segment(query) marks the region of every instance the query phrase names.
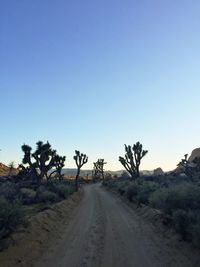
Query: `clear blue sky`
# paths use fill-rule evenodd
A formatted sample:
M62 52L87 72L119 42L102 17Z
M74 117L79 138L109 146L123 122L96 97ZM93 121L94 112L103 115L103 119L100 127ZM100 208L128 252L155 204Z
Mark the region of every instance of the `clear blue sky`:
M190 153L192 149L200 146L200 31L200 0L195 0L141 0L96 0L36 0L32 1L22 0L1 0L0 5L0 94L1 100L0 157L1 162L8 163L13 160L18 164L22 157L21 146L24 142L33 146L38 140L49 141L59 154L67 156L66 167L75 167L72 156L76 148L89 155L89 162L84 168L91 168L93 162L102 157L108 162L107 169L122 169L117 157L124 154L124 143L132 144L139 140L149 152L142 164L142 169L153 169L160 166L165 170L173 169L185 153Z

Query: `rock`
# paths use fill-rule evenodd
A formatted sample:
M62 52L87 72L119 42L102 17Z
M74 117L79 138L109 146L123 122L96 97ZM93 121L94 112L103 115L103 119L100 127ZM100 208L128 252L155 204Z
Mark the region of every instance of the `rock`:
M193 150L189 158L188 159L189 162L192 162L196 157L200 157L200 148L197 148Z
M153 175L155 176L164 175L164 173L162 169L160 168L158 168L154 170Z

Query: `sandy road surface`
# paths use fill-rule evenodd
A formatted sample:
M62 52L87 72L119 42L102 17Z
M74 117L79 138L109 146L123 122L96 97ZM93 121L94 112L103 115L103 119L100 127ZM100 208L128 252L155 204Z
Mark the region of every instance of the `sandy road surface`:
M118 267L165 267L179 267L200 266L191 261L184 253L180 246L169 245L160 235L155 233L153 227L143 220L129 207L116 196L111 193L106 191L101 185L97 184L85 187L84 197L78 208L73 218L65 230L62 240L54 243L46 252L35 266L36 267Z

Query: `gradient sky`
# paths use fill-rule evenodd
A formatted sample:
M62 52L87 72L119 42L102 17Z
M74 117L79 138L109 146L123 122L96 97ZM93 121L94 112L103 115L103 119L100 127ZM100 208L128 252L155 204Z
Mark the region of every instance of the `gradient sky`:
M0 141L0 161L6 163L13 161L20 164L22 156L21 145L25 143L34 147L38 140L49 141L59 154L67 156L66 167L75 167L72 157L76 148L89 156L89 162L84 168L92 168L93 162L100 158L107 160L107 169L117 170L123 168L118 161L118 155L124 156L124 144L132 144L139 140L149 152L142 162L142 169L153 169L160 166L165 170L173 169L185 153L189 153L195 148L200 146L200 38L200 0L150 0L45 0L0 0L0 108L1 114Z

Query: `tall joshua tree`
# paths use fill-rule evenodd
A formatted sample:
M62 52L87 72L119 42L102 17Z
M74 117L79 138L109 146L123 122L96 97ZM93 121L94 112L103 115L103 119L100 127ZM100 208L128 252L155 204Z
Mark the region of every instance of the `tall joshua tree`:
M98 177L102 177L103 181L104 179L104 165L107 163L103 160L105 159L98 159L98 161L96 162L94 162L94 172L93 170L95 178Z
M88 161L88 156L87 158L86 154L80 153L80 151L75 150L75 154L74 159L76 163L77 167L77 172L75 180L75 183L76 191L78 191L78 179L80 174L80 170L84 164L86 164Z
M147 150L143 150L143 147L141 143L139 142L137 142L137 143L133 145L133 147L125 145L125 153L126 151L125 157L119 157L119 160L126 170L131 176L134 180L138 178L140 175L139 171L139 167L141 162L141 160L148 152Z
M49 143L50 142L44 143L40 141L35 144L37 145L36 149L34 153L32 153L32 148L29 146L24 144L22 147L22 151L24 152L24 156L22 161L24 165L20 165L21 170L25 170L36 178L39 183L44 177L45 179L49 180L51 176L51 174L49 175L50 170L55 167L58 172L61 173L61 170L64 165L65 157L61 157L57 154L55 149L54 151ZM23 166L28 164L28 167Z

